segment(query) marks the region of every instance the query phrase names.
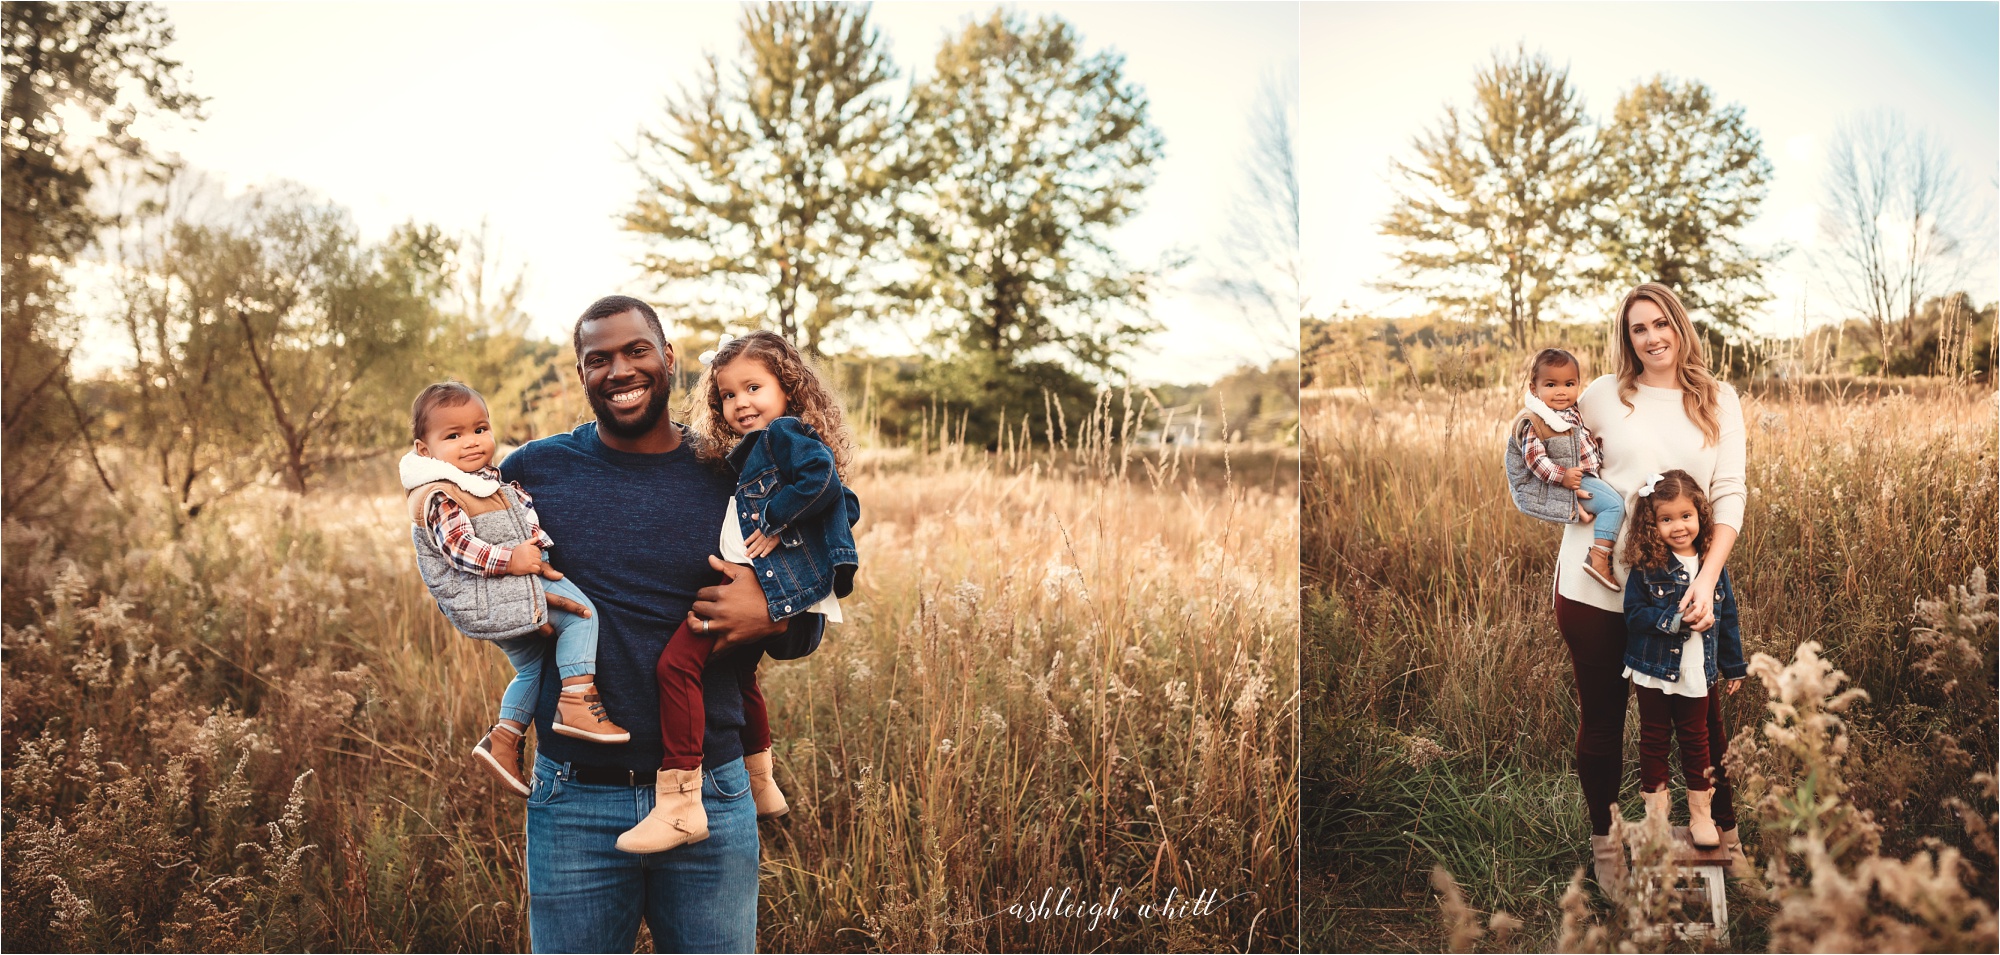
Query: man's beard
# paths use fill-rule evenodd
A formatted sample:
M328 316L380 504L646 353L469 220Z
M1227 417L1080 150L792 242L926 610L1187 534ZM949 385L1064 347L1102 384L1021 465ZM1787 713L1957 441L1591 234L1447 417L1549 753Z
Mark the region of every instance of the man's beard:
M608 401L593 390L586 390L588 401L595 415L600 428L618 437L629 439L641 438L654 429L666 411L670 396L668 388L656 382L649 390L649 396L643 413L630 424L622 424L616 419Z

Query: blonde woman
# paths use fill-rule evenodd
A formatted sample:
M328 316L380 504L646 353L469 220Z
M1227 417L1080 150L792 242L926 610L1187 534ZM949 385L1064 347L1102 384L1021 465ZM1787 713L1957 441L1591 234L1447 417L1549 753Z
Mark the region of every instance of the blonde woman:
M1716 624L1716 589L1741 528L1746 500L1745 435L1740 401L1732 388L1709 372L1701 339L1676 295L1664 285L1646 282L1626 295L1614 318L1615 372L1594 380L1577 401L1585 425L1602 442L1601 478L1627 499L1652 474L1681 469L1695 478L1713 509L1712 537L1680 608L1687 627L1702 632ZM1607 887L1624 876L1624 854L1607 836L1623 773L1623 737L1629 685L1623 677L1625 633L1620 594L1594 583L1585 572L1593 533L1588 523L1566 525L1557 563L1555 610L1559 628L1570 653L1580 709L1576 764L1591 821L1593 866L1599 884ZM1721 694L1709 693L1710 760L1714 763L1714 818L1726 846L1737 842L1732 790L1721 766L1727 735L1720 713ZM1614 569L1622 585L1629 568L1621 559Z

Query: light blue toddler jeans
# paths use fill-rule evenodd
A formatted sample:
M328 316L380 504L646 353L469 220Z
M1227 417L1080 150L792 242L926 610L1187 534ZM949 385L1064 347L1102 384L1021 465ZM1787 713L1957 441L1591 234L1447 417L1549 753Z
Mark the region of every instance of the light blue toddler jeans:
M542 582L546 593L567 597L589 610L593 616L583 617L549 606L550 619L556 629L556 659L560 678L594 674L598 640L598 627L593 604L578 587L566 579L546 580ZM544 638L536 632L525 636L491 641L505 653L517 672L502 694L499 718L526 724L533 722L534 707L546 656Z
M1596 476L1584 476L1581 481L1581 489L1589 492L1592 496L1587 499L1579 498L1579 503L1585 511L1593 516L1593 533L1596 538L1606 540L1616 540L1624 518L1623 497L1611 486Z
M760 847L749 778L740 758L703 772L702 794L710 832L708 839L651 855L626 854L615 847L617 837L647 815L656 801L653 786L583 784L573 779L571 766L537 755L526 815L526 852L532 949L536 952L632 952L641 918L650 928L656 952L752 952L756 944Z

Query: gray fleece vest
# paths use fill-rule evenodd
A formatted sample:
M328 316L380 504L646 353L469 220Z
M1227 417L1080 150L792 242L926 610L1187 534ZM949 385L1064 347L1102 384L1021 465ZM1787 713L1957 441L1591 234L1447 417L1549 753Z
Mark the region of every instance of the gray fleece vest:
M479 640L496 640L526 635L538 629L548 617L546 597L538 575L510 575L490 577L461 570L441 551L428 527L413 522L411 530L419 572L446 618L464 635ZM523 504L510 486L500 488L508 507L469 516L475 533L480 539L496 545L514 545L530 540L530 531ZM425 493L421 507L412 509L417 515L426 512L430 496L447 492L433 488Z
M1577 494L1564 486L1548 483L1533 472L1526 464L1520 441L1521 419L1517 418L1514 425L1510 427L1504 462L1505 471L1514 503L1523 514L1548 522L1565 524L1577 522ZM1579 453L1575 434L1573 430L1554 434L1542 441L1549 460L1566 468L1578 467Z

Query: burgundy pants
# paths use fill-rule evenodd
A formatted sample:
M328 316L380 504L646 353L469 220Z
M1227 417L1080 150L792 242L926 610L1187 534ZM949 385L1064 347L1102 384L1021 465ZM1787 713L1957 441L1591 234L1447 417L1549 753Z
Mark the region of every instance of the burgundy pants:
M1555 617L1570 654L1579 705L1579 723L1574 760L1594 835L1607 835L1610 829L1612 804L1617 801L1623 775L1622 748L1629 685L1622 675L1625 638L1624 616L1556 595ZM1709 756L1714 772L1713 816L1719 828L1730 829L1736 825L1732 790L1721 765L1726 749L1727 735L1721 714L1719 694L1711 691L1707 719Z
M1683 776L1687 790L1696 791L1710 789L1708 773L1710 768L1708 719L1711 703L1720 687L1711 687L1708 696L1697 698L1668 694L1656 688L1635 685L1633 689L1640 710L1640 771L1642 792L1655 792L1666 788L1671 780L1670 746L1678 737Z
M705 708L703 692L703 675L715 638L692 632L684 621L671 637L657 665L655 674L658 682L664 755L661 769L691 770L701 767L705 732ZM761 654L748 654L748 660L737 668L737 681L741 696L746 725L739 731L745 756L770 749L771 741L766 704L756 680L756 664Z

